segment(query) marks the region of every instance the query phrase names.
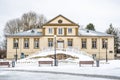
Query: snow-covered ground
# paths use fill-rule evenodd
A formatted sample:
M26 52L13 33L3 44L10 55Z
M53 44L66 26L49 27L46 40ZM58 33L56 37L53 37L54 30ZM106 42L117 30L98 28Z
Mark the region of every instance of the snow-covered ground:
M61 74L56 74L44 73L40 73L36 72L38 73L32 72L33 73L29 72L17 72L13 71L15 72L5 71L1 73L5 73L1 75L0 76L0 80L115 80L113 79L107 79L99 78L93 77L95 78L91 77L79 76L75 75L77 76L73 75L69 75Z
M16 73L23 72L23 71L27 72L31 72L35 73L33 72L40 73L42 76L42 73L45 73L50 74L46 79L47 80L48 77L50 77L50 75L54 76L56 78L54 79L48 79L50 80L54 80L58 78L61 75L63 75L63 79L64 78L65 78L64 76L70 76L74 78L78 80L79 79L82 79L83 77L83 80L91 79L94 80L98 80L100 79L95 79L97 78L101 78L100 80L105 80L109 79L112 80L112 79L114 80L118 79L119 80L120 78L120 60L110 60L106 63L105 61L100 61L100 67L96 67L96 65L95 63L93 68L91 65L82 65L82 67L79 67L78 63L69 63L71 62L63 63L64 62L59 63L57 67L53 66L52 68L50 65L42 65L40 68L37 64L31 65L29 65L25 64L27 65L16 64L16 67L12 68L2 67L0 69L0 76L3 75L9 75L11 72L13 75L14 71L18 71L18 72L14 72ZM6 72L5 74L4 71L8 71L8 73ZM57 78L56 75L53 74L58 74ZM62 78L61 76L61 79L57 79L59 80L62 80ZM76 75L79 75L79 77L77 76ZM75 76L77 77L75 78L74 76ZM70 79L73 80L74 80L74 79ZM29 74L31 73L27 73ZM81 75L81 78L80 77Z
M48 64L46 65L44 64L39 67L38 65L38 61L43 60L51 60L55 61L53 59L49 58L34 59L33 57L40 56L45 56L50 53L53 53L49 51L47 51L43 53L35 53L35 54L28 57L24 59L18 60L14 68L10 67L10 68L3 66L4 67L0 67L0 80L17 80L19 77L19 80L33 80L31 79L38 80L71 80L104 80L120 80L120 60L108 60L107 64L105 61L106 60L101 60L100 63L100 67L96 67L96 61L94 61L95 63L93 67L91 66L93 65L83 65L80 67L78 63L79 63L80 60L94 60L88 55L86 55L82 53L78 54L80 52L76 51L76 53L72 51L68 52L61 51L63 52L57 51L58 53L62 53L78 57L80 59L71 59L71 58L64 60L59 60L58 62L58 66L52 66Z

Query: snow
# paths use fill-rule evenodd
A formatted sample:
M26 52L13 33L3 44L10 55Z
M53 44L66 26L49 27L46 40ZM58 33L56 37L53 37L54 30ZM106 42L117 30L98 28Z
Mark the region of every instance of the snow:
M49 73L48 77L49 76L51 76L53 74L57 73L59 78L60 75L64 77L64 76L68 75L74 77L76 76L74 75L91 75L90 78L89 79L97 80L98 79L95 79L99 77L96 77L97 75L99 76L103 75L101 76L119 77L120 79L120 60L110 60L106 63L103 59L103 61L100 61L100 67L96 67L96 65L95 63L93 68L91 65L82 65L82 67L79 67L78 63L73 63L69 61L70 62L59 62L58 66L56 68L55 66L51 67L50 65L43 65L40 67L38 67L38 64L35 64L29 65L29 63L26 65L18 63L17 62L16 67L12 68L0 68L0 71L3 70L3 73L2 74L0 73L0 75L6 75L10 74L10 72L4 72L4 70L11 71L17 71L16 73L20 71L21 72L33 72L31 73L37 72L37 73L39 72L40 74L44 73L48 74ZM81 79L80 77L76 77L77 79ZM51 77L55 77L56 80L56 75L55 75ZM107 78L103 79L100 80L106 80ZM94 77L96 78L91 77L92 76L96 76ZM84 76L80 76L83 77L84 80ZM104 77L100 77L99 78L103 78ZM70 79L72 80L74 78ZM86 78L85 78L86 80L88 79ZM69 78L64 78L67 79ZM113 80L115 80L114 78ZM62 74L64 75L61 75Z
M54 59L48 58L39 58L37 59L32 57L45 56L53 54L52 52L54 52L53 50L41 51L38 52L24 59L22 59L18 60L14 68L0 67L0 80L3 79L1 80L9 80L4 78L6 77L2 78L1 76L6 76L7 75L12 76L21 77L21 79L19 80L23 80L24 77L20 75L14 75L17 74L21 74L22 71L24 76L25 73L26 77L28 77L28 75L31 75L31 77L29 80L31 80L31 78L35 78L39 78L34 80L42 79L45 80L61 80L61 79L65 80L69 79L70 80L81 80L79 79L86 80L90 79L95 80L115 80L115 79L119 80L120 78L120 60L108 60L108 62L105 62L105 60L100 60L100 67L96 67L96 61L94 61L95 63L93 67L91 66L93 65L82 65L80 68L79 63L79 61L82 60L91 60L92 58L88 55L86 55L83 51L82 53L77 51L78 50L73 49L73 50L70 51L70 50L63 51L57 50L57 54L60 53L67 54L69 55L78 57L80 59L74 59L70 58L63 60L58 60L58 66L52 66L48 64L42 64L39 68L38 63L38 61L43 60L53 60L54 63ZM39 72L42 77L38 77L38 76L37 72L38 74ZM16 73L12 74L10 74L14 71ZM46 73L47 76L45 77L43 77ZM17 79L12 79L10 76L11 80L15 80ZM62 76L59 78L57 77Z
M56 54L60 54L58 53L63 54L70 55L75 57L79 57L78 58L79 61L86 60L86 61L93 60L92 56L87 53L83 51L77 50L79 49L72 48L68 49L70 48L67 49L63 51L64 50L56 50ZM50 48L52 49L48 49L36 52L36 53L29 56L30 57L24 58L27 59L37 57L38 57L41 56L39 57L43 56L41 57L49 55L54 55L55 53L54 54L54 49Z
M4 71L8 73L7 74L3 76L0 76L0 80L19 80L17 79L22 80L69 80L67 79L72 80L88 80L88 78L92 80L102 80L104 79L102 79L100 78L95 78L80 76L69 75L61 74L57 74L43 73L36 73L32 72L34 73L28 72L15 72L15 71L11 73L13 74L9 74L12 72L8 71ZM107 80L108 80L108 79L105 79L104 80ZM113 79L109 79L110 80L111 80Z
M108 34L96 31L89 30L85 29L79 29L79 35L84 36L114 36L109 34Z
M32 29L27 31L21 32L19 32L15 34L7 34L7 36L42 36L42 32L40 32L36 29Z
M79 34L77 35L84 36L114 36L112 35L101 32L95 31L84 29L79 29L78 32ZM8 36L42 36L42 32L40 32L36 29L32 29L27 31L21 32L19 32L15 34L5 34Z

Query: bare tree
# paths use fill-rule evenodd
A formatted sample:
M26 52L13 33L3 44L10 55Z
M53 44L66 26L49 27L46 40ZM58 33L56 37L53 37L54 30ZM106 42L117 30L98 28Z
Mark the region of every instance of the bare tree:
M41 28L42 25L47 22L47 20L45 16L43 15L39 15L34 12L30 12L23 14L21 19L23 23L23 28L24 30L28 30L34 28Z
M5 26L4 31L5 35L6 33L10 34L13 34L18 32L19 30L20 25L21 21L18 19L14 19L9 21L8 21Z
M46 19L44 15L39 15L34 12L30 11L32 12L24 13L20 19L19 18L8 21L5 26L4 31L5 35L6 33L10 34L13 34L19 32L20 32L20 30L24 31L29 30L35 28L41 28L41 26L45 23L46 23L47 20Z
M28 30L34 28L36 24L37 18L37 14L34 12L29 12L24 14L23 14L21 19L22 21L24 30Z
M38 16L37 28L42 28L42 25L47 22L47 20L44 15L39 15L41 16Z

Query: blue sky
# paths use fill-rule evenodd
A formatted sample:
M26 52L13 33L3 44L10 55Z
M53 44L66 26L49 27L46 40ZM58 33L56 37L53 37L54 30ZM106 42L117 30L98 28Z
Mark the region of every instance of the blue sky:
M61 14L66 17L75 22L78 23L84 27L88 24L91 23L93 23L94 24L97 31L105 32L105 31L109 26L110 22L111 23L116 27L120 27L120 0L0 0L0 32L0 36L4 35L3 34L3 30L6 22L12 19L19 18L23 15L21 14L31 11L33 11L39 14L42 14L46 16L47 20L49 20L55 17L60 14Z

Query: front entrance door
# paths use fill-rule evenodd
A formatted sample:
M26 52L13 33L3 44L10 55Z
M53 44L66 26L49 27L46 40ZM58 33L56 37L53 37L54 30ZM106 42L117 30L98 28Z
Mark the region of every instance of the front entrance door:
M63 49L64 42L62 41L58 41L58 43L57 41L58 49Z

